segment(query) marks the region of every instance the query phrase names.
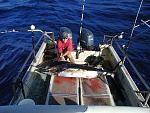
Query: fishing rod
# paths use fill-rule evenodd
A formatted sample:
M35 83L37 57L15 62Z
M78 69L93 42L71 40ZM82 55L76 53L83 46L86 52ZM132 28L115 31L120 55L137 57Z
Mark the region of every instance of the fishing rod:
M126 46L124 46L124 50L126 54L125 55L123 59L123 63L124 63L127 57L128 50L131 44L131 39L132 39L135 28L139 26L136 26L137 20L142 6L144 0L141 0L141 2L136 16L133 26L129 39L129 41L128 41Z
M129 38L128 42L125 42L128 44L124 44L122 47L122 51L123 50L125 55L123 59L122 60L121 64L125 64L124 63L127 58L128 61L128 50L131 44L131 39L134 38L133 35L135 28L142 26L140 25L145 25L149 27L150 29L150 25L147 23L150 22L150 20L144 21L145 20L140 20L143 22L140 24L136 25L139 14L144 0L141 0L141 2L136 16L132 30ZM111 45L114 37L115 39L117 36L119 40L119 36L120 35L114 35L116 36L112 36L111 39ZM138 35L141 34L140 32ZM146 31L145 29L144 33ZM122 33L124 33L123 31ZM104 38L105 40L105 37Z
M123 45L122 48L120 47L118 43L117 42L117 46L119 46L119 49L122 50L123 50L125 56L124 57L121 61L122 62L117 63L119 64L115 66L117 67L113 68L115 69L120 65L124 64L125 60L127 59L131 65L133 65L131 62L132 61L129 61L128 54L128 50L131 43L131 38L133 38L133 34L135 29L136 28L142 25L145 25L149 27L150 29L150 25L148 23L150 20L144 21L145 20L140 20L143 22L140 24L136 25L136 24L138 17L139 14L143 3L143 0L141 2L136 16L132 30L128 41L127 45ZM106 37L111 38L108 40L112 46L112 42L114 38L119 38L117 39L122 38L123 38L122 34L125 32L121 32L121 33L114 36L104 35L104 37L103 44L104 42L106 38ZM137 70L136 73L138 73ZM131 66L133 67L135 66L133 66Z
M81 36L83 25L84 12L85 8L85 0L82 0L82 11L80 23L80 28L79 35L77 41L78 44L77 45L76 55L76 59L78 59L79 55L79 54L81 51Z
M84 12L85 7L84 9L85 6L84 3L85 5L85 0L83 0L82 9L81 19L80 28L80 33L79 31L80 34L79 34L81 37L82 27L83 29L83 24Z
M123 47L126 54L127 54L128 49L129 49L131 43L131 39L134 38L133 35L135 28L137 28L143 25L145 25L149 27L150 29L150 25L147 23L150 22L150 20L144 21L145 20L140 20L143 22L141 23L137 25L136 25L139 14L144 0L141 0L139 8L134 22L131 32L129 39L127 43L127 45L122 45L125 47ZM121 33L121 35L110 36L108 35L108 37L112 38L110 39L111 45L113 40L113 39L120 36L125 32L131 29L130 27L129 29L128 29ZM104 42L104 41L107 36L107 35L104 35L104 37L103 44ZM124 63L126 59L126 55L123 59L123 61ZM146 31L145 29L144 33ZM141 34L140 32L139 34Z
M129 39L127 46L127 51L131 43L131 41L135 28L139 26L136 26L137 20L142 6L144 0L141 0L141 2L136 16L133 26Z
M125 44L123 48L123 49L125 53L125 55L122 62L123 65L125 61L127 58L129 62L135 71L142 82L147 89L150 90L145 81L140 75L139 73L138 75L138 70L137 72L135 67L134 69L134 66L128 57L128 50L131 44L131 39L132 39L135 28L139 27L139 25L136 25L139 14L144 0L141 0L141 2L136 16L133 26L129 39L128 44L127 42L127 47ZM143 106L146 106L150 97L150 92L148 91L146 95L145 100L143 104L145 105ZM144 23L141 24L144 24L150 28L150 25L146 23L150 21L145 22L147 21L140 20Z
M122 61L122 63L123 65L128 55L126 54L128 54L128 50L130 46L131 42L131 40L133 37L133 35L135 28L140 27L140 26L145 24L146 25L150 28L150 25L146 23L150 22L150 20L145 21L141 20L143 22L140 24L136 25L139 14L143 3L143 0L141 0L141 2L136 16L132 29L128 42L125 42L128 44L124 44L122 47L123 51L124 49L125 55ZM114 36L106 35L104 35L103 44L107 37L108 39L109 37L109 41L107 38L107 43L110 43L111 46L113 41L115 38L119 38L117 39L122 38L123 38L123 36L124 32L122 32ZM126 31L129 30L128 28Z

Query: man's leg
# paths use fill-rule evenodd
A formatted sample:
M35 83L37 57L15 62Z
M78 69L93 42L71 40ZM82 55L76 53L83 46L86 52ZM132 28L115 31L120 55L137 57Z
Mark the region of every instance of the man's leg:
M73 56L72 57L71 52L69 52L67 56L69 58L70 62L75 63Z

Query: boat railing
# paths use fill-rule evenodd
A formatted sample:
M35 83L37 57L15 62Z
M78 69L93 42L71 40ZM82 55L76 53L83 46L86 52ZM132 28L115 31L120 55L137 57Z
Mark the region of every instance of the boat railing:
M146 94L146 97L144 102L144 106L148 104L147 103L150 97L150 88L146 81L145 81L140 73L134 65L129 57L126 53L126 51L122 48L121 47L117 41L115 41L115 42L117 46L126 58L128 62L132 68L139 79L146 89L148 91L136 91L134 92L139 93ZM124 57L123 62L125 62L124 58L125 59Z
M25 91L24 92L24 87L23 78L26 76L25 73L28 66L28 63L31 62L29 61L33 59L33 62L36 63L35 49L37 49L41 41L43 40L43 42L47 39L53 42L54 43L55 43L54 34L54 32L48 32L37 29L34 29L36 28L32 25L30 30L27 30L27 31L32 33L32 50L26 59L24 63L20 69L16 77L14 78L12 83L13 83L12 87L13 89L14 95L11 101L10 100L10 104L11 104L15 101L17 97L20 92L20 90L23 96L23 98L26 98ZM43 34L41 36L35 45L34 42L34 34L35 32L39 32ZM2 32L5 33L11 33L11 31L4 31L6 32ZM12 32L21 32L19 31L13 30ZM33 55L34 57L34 58L32 57Z
M111 46L113 45L113 42L115 42L115 43L119 49L122 53L124 57L123 58L119 64L121 63L121 65L124 65L125 61L127 60L130 65L139 79L146 89L146 91L135 91L135 93L137 93L146 94L145 101L143 103L144 107L145 106L147 105L150 98L150 88L149 86L143 78L139 71L137 69L132 62L129 57L127 51L128 47L126 45L122 45L122 47L120 46L117 40L122 39L123 37L124 32L120 32L122 33L119 33L113 36L109 35L104 35L103 41L102 44L107 44ZM143 21L143 23L147 24L148 27L150 27L147 23L148 22L149 22L149 20L147 21ZM118 68L116 67L119 66L121 66L117 64L118 65L114 67ZM137 27L141 25L137 25L136 27Z

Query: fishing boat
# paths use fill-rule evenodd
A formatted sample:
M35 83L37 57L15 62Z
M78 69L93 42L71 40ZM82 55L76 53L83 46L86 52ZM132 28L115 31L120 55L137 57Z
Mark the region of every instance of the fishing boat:
M17 113L22 111L27 112L37 113L44 112L48 113L55 112L62 112L60 113L71 112L75 113L78 112L100 112L105 113L107 110L107 113L115 111L123 113L126 112L139 112L148 113L150 110L147 101L139 90L122 61L115 50L111 44L113 40L110 41L110 43L104 43L99 45L99 50L86 50L92 48L91 37L94 35L89 30L83 29L83 37L82 41L87 43L83 46L82 50L78 48L71 53L75 59L75 64L68 61L57 61L57 52L56 43L53 32L43 32L41 38L43 41L29 68L27 70L22 78L19 76L15 81L16 88L14 97L10 103L11 106L7 106L1 107L3 111L15 112ZM42 31L35 29L31 29L33 35L33 31ZM122 33L117 37L121 37ZM33 48L32 54L35 52ZM18 106L12 106L16 104ZM90 39L86 40L83 39Z
M150 113L148 102L150 95L149 89L146 91L140 91L125 66L124 63L126 59L129 60L132 66L141 80L144 85L149 88L146 83L139 74L128 57L127 52L128 47L125 46L122 48L118 45L124 54L124 58L122 60L119 56L113 46L114 40L123 38L123 32L120 33L114 36L109 36L105 35L102 43L99 44L99 47L96 51L94 48L94 38L93 34L90 30L86 29L81 26L80 31L79 41L77 47L71 53L75 59L75 63L70 63L67 58L65 61L58 61L57 58L58 57L55 37L54 32L48 32L36 29L34 25L31 25L31 29L27 31L32 32L32 37L33 41L32 45L33 49L22 67L17 77L15 78L13 87L14 91L14 95L11 101L9 106L0 106L0 113L21 113L19 112L28 113L53 113L51 112L64 113L68 112L74 113L81 112L90 113L94 112L109 113L115 112L120 113L134 113L132 112L141 113ZM34 45L34 38L35 32L41 32L42 35L36 45ZM34 58L28 69L24 72L27 63L33 54ZM63 27L68 35L72 35L70 28ZM41 46L36 53L35 49L42 39ZM148 21L143 21L143 24L147 24ZM13 30L14 33L18 31ZM146 93L146 96L142 95ZM81 22L83 19L81 17Z

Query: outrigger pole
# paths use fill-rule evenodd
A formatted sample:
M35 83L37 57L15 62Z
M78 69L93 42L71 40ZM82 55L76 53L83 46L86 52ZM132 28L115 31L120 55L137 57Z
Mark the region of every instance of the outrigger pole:
M77 46L76 55L76 59L78 59L79 55L79 54L81 51L81 43L80 45L81 41L81 36L83 25L84 11L84 5L85 7L84 3L85 5L85 0L82 0L83 4L82 2L82 10L81 19L80 28L79 35L77 41Z

